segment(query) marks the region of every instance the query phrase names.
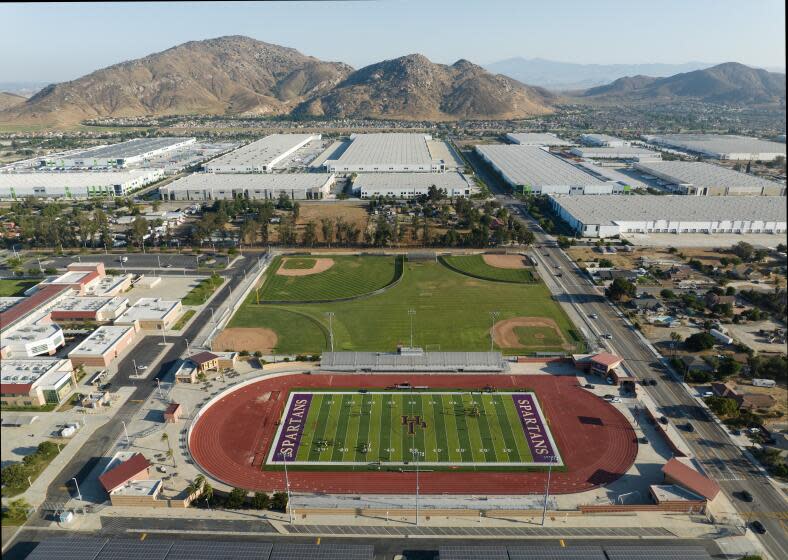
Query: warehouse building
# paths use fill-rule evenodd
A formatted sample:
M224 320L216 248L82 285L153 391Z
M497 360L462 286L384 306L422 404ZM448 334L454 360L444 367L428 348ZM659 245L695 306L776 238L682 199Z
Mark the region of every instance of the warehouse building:
M102 323L111 322L121 315L128 307L129 302L127 298L120 296L116 297L79 297L67 298L60 301L52 308L50 315L52 321L58 322L81 321L90 321Z
M784 185L749 174L738 172L721 166L703 162L668 161L644 162L635 164L634 168L642 173L655 177L667 183L673 191L682 194L701 196L734 196L743 195L766 196L785 196L786 189Z
M328 171L341 173L370 172L418 172L425 173L446 171L446 161L434 158L428 144L432 140L431 135L406 133L351 134L351 143L337 159L326 159L325 164Z
M180 315L182 310L181 300L165 300L158 298L142 298L138 300L119 317L115 321L114 325L132 325L145 330L167 330L176 322Z
M76 386L76 381L71 364L68 359L48 358L36 359L3 359L0 365L0 401L5 406L32 406L37 407L49 404L60 404L69 396Z
M321 140L321 134L273 134L239 148L227 154L221 156L209 162L203 166L205 171L211 173L270 173L284 160L290 155L313 140Z
M785 144L750 137L734 135L700 134L671 134L667 135L643 135L644 139L652 144L680 150L704 157L726 160L739 160L772 161L779 157L786 157L786 148Z
M594 160L646 161L661 160L661 154L653 150L628 145L617 147L575 147L570 149L570 153L582 158Z
M622 139L605 134L598 134L593 133L589 134L582 134L580 138L581 143L588 146L607 147L622 147L627 145L630 143Z
M196 143L196 138L159 137L161 138L137 138L116 144L100 146L76 152L60 154L54 159L44 158L41 163L47 167L70 168L123 168L129 165L143 162L147 159Z
M607 196L581 197L553 196L550 201L553 208L576 232L585 237L608 237L629 233L743 233L786 233L786 212L785 199L781 197L755 197L723 196L704 198L670 195L644 195L640 196Z
M76 199L102 197L124 197L138 189L155 182L164 176L164 169L140 169L125 171L63 172L42 172L4 173L0 174L0 199L13 199L27 197L34 197L50 199L57 198L72 198Z
M126 325L122 326L114 325L99 327L70 352L68 357L75 368L81 366L106 368L116 360L127 348L133 344L138 330L135 325Z
M628 191L630 187L614 182L603 182L582 169L539 147L512 145L479 145L474 148L480 156L491 165L516 192L536 194L620 194Z
M358 174L353 181L353 192L361 198L383 197L404 198L412 198L423 195L427 195L432 186L442 190L448 197L463 196L468 197L478 192L479 190L472 178L456 171L437 174L413 173L368 173Z
M318 173L242 174L238 175L199 173L187 176L160 188L161 200L194 200L198 201L232 199L240 197L256 200L277 200L283 193L293 200L320 200L328 197L335 182L335 174Z
M556 134L550 133L545 133L521 132L519 133L507 133L506 138L509 143L526 146L549 147L558 146L572 146L571 142L559 138Z

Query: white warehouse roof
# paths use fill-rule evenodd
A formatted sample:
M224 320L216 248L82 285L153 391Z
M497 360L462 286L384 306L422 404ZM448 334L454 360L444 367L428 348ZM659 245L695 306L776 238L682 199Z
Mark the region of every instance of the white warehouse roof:
M160 188L161 194L191 190L203 190L210 191L214 189L257 190L270 189L268 190L318 189L324 186L331 178L333 174L323 173L287 173L265 174L229 174L195 173L182 178Z
M514 145L477 145L476 150L502 172L512 184L527 186L582 186L595 185L604 183L592 175L549 152L538 147Z
M674 195L634 195L628 196L598 195L573 197L567 196L553 197L559 205L579 221L585 224L611 224L623 222L667 220L674 222L700 222L734 220L775 222L784 223L786 219L785 199L781 197L751 197L729 196L701 197Z
M526 146L569 146L573 143L559 138L556 134L550 133L519 132L521 133L506 133L506 139L515 144Z
M186 144L195 142L196 138L168 137L159 137L157 138L138 138L115 144L102 146L68 154L68 156L60 158L71 160L91 158L96 159L126 159L134 157L142 157L154 151L171 149Z
M431 165L433 160L426 142L431 139L430 135L406 133L374 133L370 134L356 134L351 137L352 142L345 152L335 161L337 166L401 165Z
M142 170L116 171L66 172L41 172L7 173L0 174L0 192L4 192L8 189L31 189L35 187L42 187L46 188L63 187L73 189L83 189L89 187L123 185L140 178L156 178L161 175L161 170Z
M779 184L753 175L739 172L714 164L703 162L671 161L655 161L651 162L635 163L634 168L642 172L656 176L672 184L685 184L697 187L718 187L735 189L743 187L756 189L782 187Z
M786 148L785 144L750 137L734 135L700 134L670 134L666 135L647 135L643 138L650 142L699 153L723 159L757 159L762 156L766 156L766 159L772 159L777 155L786 155Z
M238 173L270 171L277 163L296 150L314 139L319 139L321 135L305 134L273 134L244 146L210 161L204 166L207 171L216 172L234 172Z
M357 175L353 183L354 190L361 190L367 192L384 192L406 190L427 190L432 186L445 190L450 194L470 190L472 194L478 190L472 179L464 174L455 172L447 172L445 173L361 173Z
M618 147L575 147L570 149L571 153L580 157L592 159L630 159L634 158L643 159L651 158L660 160L661 156L659 152L646 148L626 145Z

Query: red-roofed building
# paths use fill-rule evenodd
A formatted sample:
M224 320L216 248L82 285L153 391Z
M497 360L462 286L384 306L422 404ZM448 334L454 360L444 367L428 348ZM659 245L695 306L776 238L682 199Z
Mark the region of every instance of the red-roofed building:
M136 453L126 460L119 460L117 455L108 466L108 468L98 479L108 494L112 494L116 490L123 487L128 482L138 480L145 480L149 478L149 474L150 462L140 453Z
M211 352L204 351L189 357L189 359L196 367L198 372L204 372L210 370L214 370L218 369L219 361L219 356Z
M182 412L183 408L181 404L173 402L167 408L164 413L164 421L167 423L172 423L177 422Z
M5 332L23 319L43 306L51 302L62 295L70 289L69 286L48 284L50 285L44 285L29 297L25 298L4 311L0 312L0 330Z
M575 367L581 370L586 371L605 377L613 370L621 365L623 358L611 353L603 352L598 354L588 355L573 355L573 362Z
M686 489L704 498L708 501L713 501L720 492L720 487L715 481L705 476L693 468L675 458L671 458L662 468L666 483L676 485Z

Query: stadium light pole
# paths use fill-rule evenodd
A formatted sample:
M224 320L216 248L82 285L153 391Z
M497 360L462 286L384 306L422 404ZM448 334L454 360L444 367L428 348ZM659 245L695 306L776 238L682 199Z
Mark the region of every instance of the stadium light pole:
M409 316L410 320L410 348L414 348L413 335L413 318L416 314L416 310L411 308L407 312Z
M551 473L552 467L555 461L555 456L548 457L550 461L548 471L548 475L544 497L543 512L542 516L541 525L544 526L545 522L547 506L549 495L549 489L551 478Z
M289 480L287 468L287 459L283 458L286 485L287 499L287 508L289 516L289 523L292 524L293 522L293 512L291 504L291 497Z
M333 332L332 321L334 314L335 313L330 311L325 313L328 318L329 322L329 330L330 344L331 352L334 352L334 339Z
M500 313L497 311L492 311L488 313L490 313L491 319L490 342L490 352L493 352L494 346L494 325Z

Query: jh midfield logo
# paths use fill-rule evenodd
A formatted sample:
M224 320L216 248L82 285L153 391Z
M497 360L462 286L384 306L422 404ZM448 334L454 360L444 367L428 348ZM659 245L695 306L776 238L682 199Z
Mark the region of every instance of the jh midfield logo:
M418 426L423 429L427 429L427 423L421 419L418 415L414 417L405 415L401 415L402 420L401 425L405 426L406 424L408 427L408 435L415 435L415 431Z

